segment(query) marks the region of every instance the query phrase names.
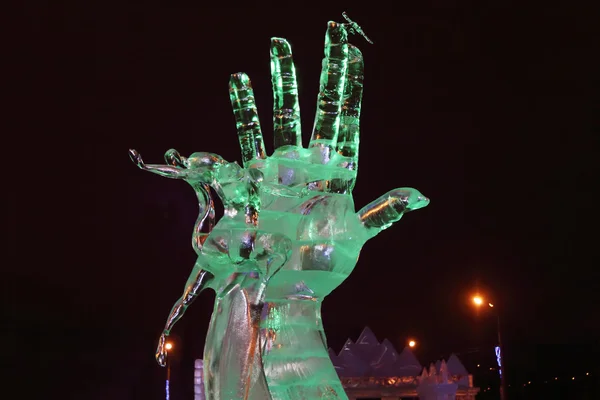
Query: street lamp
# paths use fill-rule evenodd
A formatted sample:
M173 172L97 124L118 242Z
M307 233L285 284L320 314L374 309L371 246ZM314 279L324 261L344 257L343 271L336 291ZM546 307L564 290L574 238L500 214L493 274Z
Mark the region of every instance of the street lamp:
M504 352L501 339L500 318L499 313L495 309L495 314L497 318L497 328L498 346L496 349L496 354L500 370L499 370L501 379L500 392L500 400L506 400L506 394L505 371L504 362L503 358ZM475 295L472 299L473 303L478 307L484 306L486 302L483 297L479 295ZM494 309L494 304L488 301L487 305L490 309Z
M167 352L166 359L167 369L166 390L166 400L170 400L170 389L169 389L171 370L171 365L168 352L173 348L173 344L170 342L165 343L165 348Z

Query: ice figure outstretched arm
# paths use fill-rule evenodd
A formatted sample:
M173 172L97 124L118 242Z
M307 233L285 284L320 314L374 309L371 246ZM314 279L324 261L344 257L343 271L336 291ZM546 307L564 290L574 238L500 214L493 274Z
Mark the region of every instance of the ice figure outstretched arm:
M214 278L210 272L203 270L200 264L200 257L202 248L214 225L215 214L214 205L209 189L207 185L198 183L193 186L198 198L199 204L199 216L194 227L194 231L192 239L192 245L199 257L186 284L182 297L177 300L170 313L162 333L160 337L156 353L156 358L159 365L164 366L166 361L166 353L165 349L166 339L174 325L178 320L182 318L186 310L196 298L199 293L210 285Z
M198 181L210 184L213 179L213 169L209 167L187 168L178 167L178 166L158 164L145 164L140 154L135 149L130 149L129 154L131 159L140 169L154 173L158 175L174 179L179 179L191 181Z
M207 288L213 281L214 277L211 273L204 270L201 264L202 258L199 257L186 283L183 295L174 305L168 317L167 321L160 338L155 357L160 366L165 366L167 354L165 347L166 339L169 335L171 330L177 321L182 317L186 310L199 294L203 290Z

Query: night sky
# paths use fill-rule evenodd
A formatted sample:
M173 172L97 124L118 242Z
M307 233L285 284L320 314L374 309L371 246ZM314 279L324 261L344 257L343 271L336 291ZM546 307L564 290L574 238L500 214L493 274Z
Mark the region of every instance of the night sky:
M140 171L128 158L128 148L138 149L147 163L162 163L164 152L173 147L186 156L196 151L216 152L229 161L241 160L227 86L230 73L246 72L252 79L268 152L272 151L272 98L269 63L269 38L275 35L290 40L297 69L305 146L310 135L315 110L326 23L341 20L342 10L361 25L375 45L355 36L349 39L363 51L365 68L359 174L354 196L357 209L394 187L415 187L432 200L430 206L410 214L365 245L353 274L324 301L323 318L329 345L338 351L348 337L356 339L365 325L381 340L388 338L400 351L409 337L418 340L417 357L425 364L455 352L492 365L496 323L492 314L475 311L468 300L477 288L493 302L501 315L508 374L515 386L528 377L580 374L600 356L600 338L597 210L598 162L598 49L597 20L591 10L562 7L487 6L474 2L405 2L391 8L332 4L318 9L275 4L270 8L216 8L131 4L89 6L37 7L19 11L5 32L9 129L4 131L5 231L8 238L3 265L3 364L20 399L55 390L70 399L161 399L165 372L153 360L155 345L171 306L179 296L196 258L189 241L198 210L195 195L187 184ZM174 399L190 396L193 359L201 357L214 295L205 291L175 328Z

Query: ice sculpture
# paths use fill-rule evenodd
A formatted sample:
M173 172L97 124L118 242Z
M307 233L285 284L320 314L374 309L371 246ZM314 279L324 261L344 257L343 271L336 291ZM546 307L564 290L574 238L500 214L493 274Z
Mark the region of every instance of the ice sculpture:
M219 155L203 152L184 157L174 150L167 151L164 165L146 165L136 150L130 150L130 157L140 168L166 177L186 180L198 195L200 214L194 229L192 243L198 257L181 298L174 304L159 342L156 357L162 366L165 360L165 340L174 325L201 290L211 287L217 294L207 335L204 354L204 382L207 399L347 399L329 356L320 313L322 300L350 275L364 243L400 219L404 213L427 206L429 200L412 187L392 190L356 212L352 196L358 165L359 121L363 84L363 58L359 49L348 43L348 32L364 34L357 24L349 20L348 24L328 22L315 123L308 147L302 147L300 116L296 78L290 45L284 38L271 39L271 69L274 100L274 152L270 157L265 154L263 138L250 80L245 73L231 75L229 88L242 155L243 166L225 161ZM216 224L211 187L224 205L224 215Z

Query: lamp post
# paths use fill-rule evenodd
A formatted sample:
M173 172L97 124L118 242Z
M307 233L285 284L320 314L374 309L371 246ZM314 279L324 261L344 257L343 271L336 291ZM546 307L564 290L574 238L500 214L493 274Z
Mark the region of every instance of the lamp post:
M497 349L496 354L498 360L500 371L500 400L506 400L506 386L504 360L503 358L504 354L504 350L502 344L501 329L500 320L500 316L494 307L494 304L488 302L487 304L488 308L493 309L497 320L497 333L498 345ZM478 307L482 307L486 302L482 296L477 295L472 298L473 303Z
M167 368L166 389L166 400L170 400L170 390L169 386L170 384L171 366L169 354L169 352L173 347L173 343L169 342L165 344L165 349L167 350L166 363Z

